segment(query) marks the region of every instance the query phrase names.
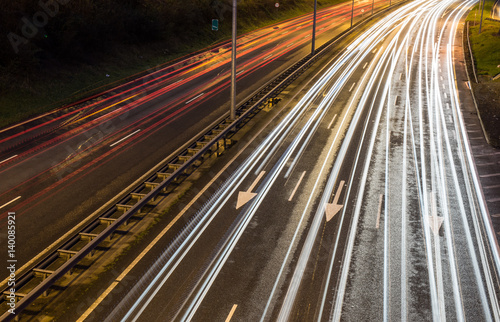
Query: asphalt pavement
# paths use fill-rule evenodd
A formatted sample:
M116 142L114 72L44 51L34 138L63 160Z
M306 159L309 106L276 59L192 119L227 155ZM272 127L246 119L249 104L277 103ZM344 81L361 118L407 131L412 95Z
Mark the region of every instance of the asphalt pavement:
M192 216L199 216L200 222L190 230L175 254L171 253L161 263L161 269L138 273L144 277L115 307L108 319L167 320L309 321L316 320L463 320L467 319L494 320L498 318L498 254L483 209L484 204L469 157L456 86L453 53L462 44L454 42L460 19L472 3L453 1L419 1L400 7L360 36L333 61L322 65L324 69L295 92L299 99L286 101L290 106L287 114L237 158L238 167L230 171L200 206L192 210Z
M0 227L6 227L7 212L16 212L18 269L52 245L62 236L87 218L97 216L96 210L118 195L129 185L229 110L229 53L226 43L210 51L159 69L86 102L53 112L1 131L0 168L2 183L0 190L0 205L2 209ZM304 16L240 36L238 67L238 101L242 100L310 51L311 23L310 17ZM322 11L318 19L317 47L345 29L347 7L341 6ZM1 245L5 243L7 236L3 228ZM0 275L5 278L8 272L3 270Z

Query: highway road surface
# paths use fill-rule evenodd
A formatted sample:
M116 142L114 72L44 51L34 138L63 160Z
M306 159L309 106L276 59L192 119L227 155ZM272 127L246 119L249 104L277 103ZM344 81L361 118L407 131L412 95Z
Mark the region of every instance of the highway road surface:
M230 43L226 42L172 64L150 70L148 74L93 98L40 116L17 125L0 130L0 174L2 183L0 187L0 245L7 245L6 225L8 212L16 212L17 258L19 268L77 225L145 173L229 110ZM238 101L241 101L286 68L310 52L312 15L306 15L243 35L238 39ZM349 3L319 11L316 44L319 46L349 27L351 7ZM372 7L372 0L355 4L355 22L359 21ZM375 10L388 6L388 1L375 1ZM2 270L0 276L3 280L7 275L7 270Z
M500 317L498 297L500 260L495 236L486 217L485 202L480 193L458 99L454 67L454 50L461 45L461 20L475 1L443 0L415 0L397 8L356 39L297 90L298 100L289 100L287 109L238 155L229 170L223 168L204 204L190 209L191 219L173 241L166 239L155 259L130 273L138 277L127 292L109 295L114 299L100 308L100 319L135 321L417 321L499 321Z

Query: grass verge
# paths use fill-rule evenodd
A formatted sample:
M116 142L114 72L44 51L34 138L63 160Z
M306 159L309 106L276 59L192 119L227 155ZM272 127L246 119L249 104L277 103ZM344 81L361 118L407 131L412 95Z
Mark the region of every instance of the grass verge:
M469 36L479 83L473 83L472 86L477 102L479 115L488 141L491 145L500 149L500 77L494 77L499 75L500 71L500 21L491 20L491 10L495 1L493 0L487 0L485 4L481 34L479 33L481 10L479 4L472 8L467 18L469 22Z

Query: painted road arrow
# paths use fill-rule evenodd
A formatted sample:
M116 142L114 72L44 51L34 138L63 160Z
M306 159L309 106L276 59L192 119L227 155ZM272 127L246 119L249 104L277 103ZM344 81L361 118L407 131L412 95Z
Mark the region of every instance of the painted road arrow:
M346 181L342 180L337 190L337 192L334 199L332 203L327 203L325 207L326 218L327 222L329 221L342 209L343 205L339 205L338 202L341 193L344 186L345 182Z
M236 210L243 206L257 195L257 193L250 192L255 188L255 187L265 173L265 171L261 171L257 178L254 181L250 187L246 192L240 191L242 192L239 192L236 206Z
M436 200L434 192L430 192L430 196L432 211L432 215L428 216L428 221L430 228L433 232L436 237L439 233L440 228L444 220L444 218L437 215L437 209Z
M444 218L443 217L433 216L429 216L429 224L430 228L433 232L436 235L440 234L439 233L440 228L444 220Z

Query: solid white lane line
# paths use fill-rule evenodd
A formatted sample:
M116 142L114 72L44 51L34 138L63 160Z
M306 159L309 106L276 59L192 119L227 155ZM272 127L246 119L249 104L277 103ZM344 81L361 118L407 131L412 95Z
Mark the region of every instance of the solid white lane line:
M306 173L306 171L304 171L298 181L293 191L288 200L289 201L291 201L293 198L298 188Z
M350 93L356 84L356 82L354 82L351 86L349 90Z
M191 99L184 103L187 104L188 104L195 100L204 95L204 93L202 93L200 94L195 97Z
M225 321L225 322L229 322L231 319L237 307L237 304L234 304L230 312Z
M130 134L116 142L110 145L110 147L112 147L127 139L128 138L141 131L141 129L139 129L134 132Z
M328 126L327 129L330 129L337 116L337 114L335 114L332 120Z
M1 206L0 205L0 209L5 207L10 204L21 198L21 196L19 196L17 197Z
M380 194L379 199L378 212L376 222L376 229L380 228L379 227L381 214L382 210L383 194Z
M12 159L18 156L19 155L15 155L13 156L8 158L0 162L0 164Z

